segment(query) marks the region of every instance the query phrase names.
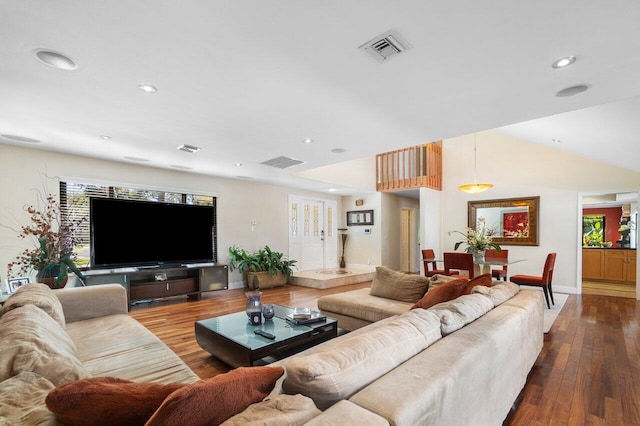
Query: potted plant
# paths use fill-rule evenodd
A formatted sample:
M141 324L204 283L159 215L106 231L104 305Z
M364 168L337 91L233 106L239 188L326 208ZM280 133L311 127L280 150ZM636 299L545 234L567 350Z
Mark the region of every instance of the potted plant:
M298 261L289 259L282 253L271 250L269 246L252 253L247 252L245 249L234 246L229 248L230 257L229 262L230 271L237 270L246 275L246 281L247 287L255 289L272 287L286 284L288 278L293 272L294 264Z
M484 221L479 220L476 229L466 227L465 232L457 231L450 231L449 235L456 232L465 238L460 241L456 242L454 246L454 250L457 250L462 243L467 245L465 252L472 253L474 257L474 261L484 261L484 251L492 248L499 252L501 251L500 245L492 241L494 233L494 231L485 227Z
M76 255L72 250L79 241L76 232L77 226L81 223L63 223L60 219L60 210L59 205L55 197L49 193L45 201L45 208L41 211L32 206L27 206L25 210L30 216L30 225L22 226L17 236L22 239L32 239L36 248L23 250L8 266L9 276L29 274L33 270L37 271L36 279L54 289L65 287L70 269L85 285L85 278L75 263Z

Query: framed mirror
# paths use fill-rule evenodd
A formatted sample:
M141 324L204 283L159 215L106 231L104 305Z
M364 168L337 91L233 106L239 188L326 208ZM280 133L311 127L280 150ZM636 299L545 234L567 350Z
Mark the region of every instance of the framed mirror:
M473 201L468 201L468 224L470 228L476 229L478 223L484 223L485 228L491 231L494 236L492 240L501 245L526 245L535 246L539 245L538 238L539 196L532 197Z

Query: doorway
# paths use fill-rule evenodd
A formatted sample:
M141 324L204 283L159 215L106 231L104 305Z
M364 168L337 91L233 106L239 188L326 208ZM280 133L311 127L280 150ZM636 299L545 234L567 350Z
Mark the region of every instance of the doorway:
M606 194L583 195L582 199L581 222L582 227L580 246L582 262L582 268L580 281L582 293L609 296L632 298L637 299L637 259L636 255L637 239L635 225L638 219L638 193L614 193Z
M338 268L337 210L337 201L317 199L295 196L289 196L288 208L289 214L289 258L297 260L297 271L303 271Z
M414 254L415 237L412 231L414 228L414 211L411 209L401 209L401 245L400 249L401 257L401 271L406 272L414 272L416 269L414 259L415 255Z

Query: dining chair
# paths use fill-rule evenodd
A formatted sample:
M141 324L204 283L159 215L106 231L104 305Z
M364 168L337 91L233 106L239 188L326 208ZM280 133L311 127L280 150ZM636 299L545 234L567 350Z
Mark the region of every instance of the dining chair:
M446 252L444 254L444 261L445 275L456 275L460 274L458 278L463 278L470 279L474 278L474 266L473 255L470 253ZM462 271L467 271L467 275L462 275L457 271Z
M552 280L554 267L557 253L549 253L545 262L542 276L522 275L515 275L510 278L510 281L519 285L537 286L543 289L548 308L550 309L549 296L551 299L551 303L555 305L552 290Z
M498 251L493 249L489 249L485 251L485 259L501 259L508 260L508 250L504 249ZM503 279L501 280L507 281L507 265L502 265L501 269L492 269L491 271L492 277L498 280Z
M423 249L422 252L422 256L425 274L425 276L430 277L437 274L441 275L445 275L445 269L437 269L435 258L435 253L433 249ZM451 271L454 272L458 271Z

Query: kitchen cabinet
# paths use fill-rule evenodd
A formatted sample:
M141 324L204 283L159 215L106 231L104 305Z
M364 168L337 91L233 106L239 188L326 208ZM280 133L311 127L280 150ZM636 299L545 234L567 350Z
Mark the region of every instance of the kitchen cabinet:
M631 284L635 284L636 280L636 250L630 249L590 248L588 249L584 248L582 252L583 253L582 278L586 280L601 281L606 281Z

